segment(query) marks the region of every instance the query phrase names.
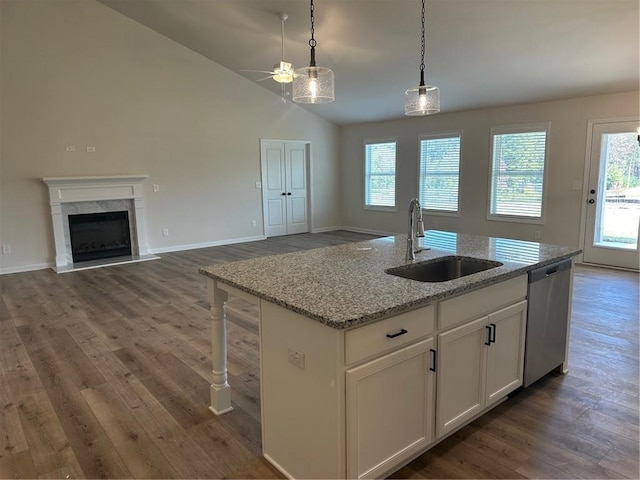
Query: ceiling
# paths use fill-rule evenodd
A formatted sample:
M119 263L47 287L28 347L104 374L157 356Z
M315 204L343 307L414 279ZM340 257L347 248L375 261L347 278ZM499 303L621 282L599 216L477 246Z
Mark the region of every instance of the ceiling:
M640 81L640 2L636 0L428 0L426 8L426 82L439 87L441 92L441 112L448 112L636 90ZM419 0L315 0L315 29L317 65L331 68L335 72L336 100L330 104L303 106L332 122L344 124L400 118L404 115L404 91L419 84L421 4ZM309 64L310 25L308 0L98 0L104 4L252 81L263 78L262 74L243 70L269 70L281 60L281 27L278 12L290 15L285 24L285 59L298 68ZM256 83L277 95L281 95L280 84L269 79Z

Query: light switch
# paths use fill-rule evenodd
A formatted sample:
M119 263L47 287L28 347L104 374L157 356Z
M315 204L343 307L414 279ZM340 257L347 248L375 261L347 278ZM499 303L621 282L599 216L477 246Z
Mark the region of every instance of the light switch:
M582 191L582 181L578 180L574 180L572 184L572 190Z
M87 152L90 153L95 153L96 151L96 147L94 146L87 146L86 149Z
M260 189L261 187L262 186L260 181L256 181L255 183L255 187L256 189Z
M155 192L159 192L159 185L157 184L153 184L153 191Z

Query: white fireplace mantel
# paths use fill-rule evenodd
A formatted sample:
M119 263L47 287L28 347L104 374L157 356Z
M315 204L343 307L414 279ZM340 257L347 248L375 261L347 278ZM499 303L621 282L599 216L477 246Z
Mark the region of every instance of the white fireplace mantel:
M41 180L48 185L56 253L55 270L59 272L73 270L68 239L68 216L63 212L63 207L84 202L103 202L129 200L133 203L132 225L135 233L132 233L132 246L136 252L132 260L137 261L156 258L148 252L145 218L144 193L143 182L149 175L118 175L116 176L45 177Z

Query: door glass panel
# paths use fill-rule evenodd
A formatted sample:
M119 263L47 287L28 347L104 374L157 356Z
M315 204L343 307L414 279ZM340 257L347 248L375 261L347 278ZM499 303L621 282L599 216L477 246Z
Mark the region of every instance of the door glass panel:
M627 249L636 249L638 244L638 225L640 217L640 148L638 144L638 135L634 133L607 133L602 135L599 179L600 183L599 192L605 192L598 197L594 239L594 245L612 248Z

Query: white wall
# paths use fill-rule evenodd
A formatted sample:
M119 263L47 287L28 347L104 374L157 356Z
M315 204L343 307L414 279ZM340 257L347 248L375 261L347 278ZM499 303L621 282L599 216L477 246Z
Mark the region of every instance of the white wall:
M463 130L460 188L460 217L425 216L425 228L529 240L534 240L534 232L541 231L541 242L574 246L579 246L582 190L572 190L574 180L583 183L588 120L634 116L639 116L639 98L638 91L620 94L590 97L509 107L460 112L422 117L347 126L342 129L341 151L343 183L343 226L356 230L378 232L406 232L407 208L411 198L417 196L418 136L427 133L456 130ZM492 126L523 124L550 121L546 209L546 220L544 225L491 221L487 220L488 179L490 163L490 130ZM367 211L363 209L364 138L398 136L397 153L396 191L398 211L394 213Z
M149 174L145 190L149 247L153 250L170 250L188 246L259 237L263 234L261 192L254 185L260 178L259 138L308 140L312 142L312 228L328 229L340 224L339 137L338 127L260 87L200 55L92 0L1 0L0 140L0 244L11 246L11 255L0 255L0 273L44 267L53 263L54 247L47 191L40 178L47 176ZM76 145L76 152L65 152L65 145ZM86 153L86 146L96 146L96 153ZM169 229L170 237L161 237L163 227ZM157 194L152 191L153 183L161 187ZM251 220L257 220L257 227L251 227Z

